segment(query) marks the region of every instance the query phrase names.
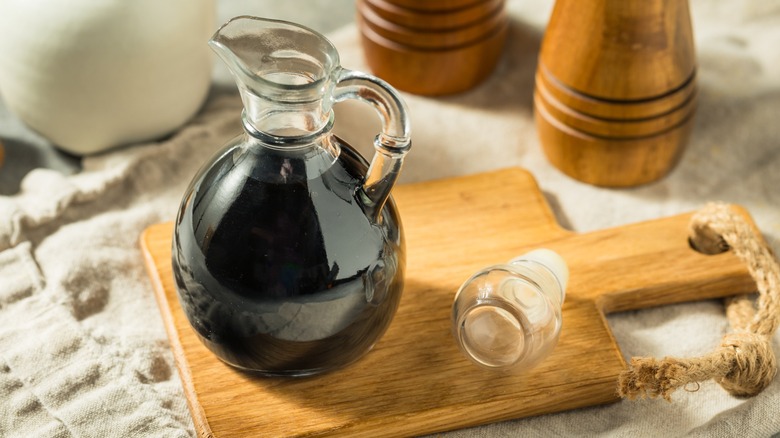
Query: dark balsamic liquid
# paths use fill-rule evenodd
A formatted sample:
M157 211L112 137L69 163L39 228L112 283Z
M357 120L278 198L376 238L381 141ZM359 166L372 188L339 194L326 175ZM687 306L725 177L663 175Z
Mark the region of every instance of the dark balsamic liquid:
M225 361L237 367L269 374L302 375L325 371L351 363L368 351L384 332L396 310L402 289L404 260L398 217L391 199L376 221L366 214L358 192L367 166L364 159L344 145L337 159L319 147L288 151L237 142L197 175L183 201L175 229L173 265L180 301L189 321L207 347Z

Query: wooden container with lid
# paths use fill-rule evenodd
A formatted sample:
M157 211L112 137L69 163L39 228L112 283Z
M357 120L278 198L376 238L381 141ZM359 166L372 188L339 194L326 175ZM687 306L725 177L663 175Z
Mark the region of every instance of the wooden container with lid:
M412 93L431 96L451 94L466 91L484 80L492 71L501 55L508 26L504 0L358 0L357 7L358 14L357 18L366 59L373 72L397 88Z
M588 2L557 0L542 45L536 78L535 101L535 117L544 151L551 162L565 173L579 180L596 185L619 187L649 183L666 175L677 162L688 140L696 103L696 66L688 0L594 0Z

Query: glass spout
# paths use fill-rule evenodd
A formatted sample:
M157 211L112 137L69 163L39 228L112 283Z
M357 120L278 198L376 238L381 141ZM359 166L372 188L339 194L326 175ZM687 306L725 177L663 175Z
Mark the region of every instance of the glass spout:
M322 35L310 29L293 23L247 16L241 16L231 20L220 28L208 43L227 65L235 78L244 104L244 127L248 133L266 143L275 144L300 144L330 130L333 120L333 104L349 99L359 99L371 105L382 120L382 131L374 141L376 151L359 194L365 212L377 221L381 211L400 172L404 157L411 147L410 123L405 104L396 91L383 80L370 75L341 68L336 48Z
M275 137L296 137L309 135L325 129L332 117L333 91L340 68L338 54L335 48L326 38L311 30L298 25L281 21L247 16L241 16L232 19L221 27L208 43L226 64L233 75L239 89L245 110L244 119L247 130Z

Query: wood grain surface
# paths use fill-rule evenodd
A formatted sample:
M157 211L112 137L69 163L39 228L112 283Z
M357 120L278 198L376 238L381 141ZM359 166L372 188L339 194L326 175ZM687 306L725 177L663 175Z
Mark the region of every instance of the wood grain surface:
M612 138L632 138L653 136L670 130L684 123L691 118L696 107L696 98L695 94L682 106L662 117L656 117L644 119L624 120L605 119L577 112L564 105L546 92L543 86L538 86L534 93L534 106L544 107L546 113L559 122L571 128L591 135Z
M656 99L625 101L598 99L575 91L550 74L544 64L540 62L538 66L535 82L536 89L541 91L575 111L597 117L616 120L642 120L659 117L676 110L685 105L692 99L696 92L696 73L692 74L684 84L661 97Z
M686 238L690 214L578 235L560 228L531 174L521 169L508 170L397 187L394 193L405 226L408 256L405 289L399 310L388 331L368 355L345 369L311 378L262 378L241 372L222 363L199 342L180 308L171 269L171 223L152 226L143 233L141 243L198 434L207 437L350 435L372 437L424 434L617 401L616 380L626 365L604 320L604 313L749 292L756 287L743 266L730 252L707 257L691 249ZM557 250L569 263L571 276L563 311L563 327L559 344L547 360L527 374L511 374L482 370L461 356L450 333L450 309L457 287L477 269L499 263L539 246Z
M676 164L687 143L696 106L696 62L688 0L651 0L643 1L597 0L582 2L574 0L557 0L542 42L535 84L535 119L545 153L551 163L573 178L598 186L627 187L649 183L667 175Z
M398 6L421 11L432 12L441 12L446 11L448 12L465 8L472 7L477 3L485 1L486 0L401 0L387 0L388 2Z
M630 100L657 99L682 86L693 74L696 64L688 0L650 0L636 1L614 0L557 0L546 30L540 53L540 63L546 67L551 75L578 92L601 99Z
M367 26L360 26L360 37L366 62L374 74L389 82L395 88L415 94L430 96L448 95L467 91L483 81L490 75L501 57L508 30L508 22L494 32L471 44L444 50L429 50L403 45L383 37Z
M465 2L462 9L438 8L427 8L438 2L419 2L415 4L426 5L426 9L406 8L406 14L382 14L377 6L386 1L396 6L396 13L409 5L404 1L380 0L376 3L366 0L359 0L356 5L357 10L356 21L366 62L373 73L387 81L397 89L420 95L435 96L459 93L472 88L488 77L501 57L509 26L504 1L480 0ZM414 25L425 21L435 22L437 27L429 27L423 30ZM442 7L455 4L453 0L440 1ZM482 5L487 9L487 15L480 12ZM475 17L471 10L479 12L475 21L470 19ZM410 22L410 17L415 17L412 27L406 24Z
M358 12L356 17L358 26L362 27L367 26L379 35L401 45L427 50L446 50L471 44L493 33L501 27L506 25L507 19L507 14L503 4L499 3L498 7L494 8L493 13L467 25L440 31L432 31L428 29L417 29L398 24L382 17L365 1L358 0L356 5ZM436 16L441 16L441 14L430 14Z
M656 181L669 173L677 164L687 144L693 124L693 111L675 125L651 135L614 137L592 134L576 129L555 118L544 103L535 98L534 113L534 120L543 150L549 161L564 173L576 179L593 185L611 187L631 187Z
M479 1L472 5L467 5L466 7L444 12L420 10L398 6L387 0L361 0L381 17L396 24L407 28L435 32L456 29L479 21L491 15L498 8L503 8L504 0L491 0Z

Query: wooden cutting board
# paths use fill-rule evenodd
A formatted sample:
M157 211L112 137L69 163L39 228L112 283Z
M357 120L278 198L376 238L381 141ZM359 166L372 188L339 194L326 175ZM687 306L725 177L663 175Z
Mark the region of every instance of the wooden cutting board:
M618 401L615 382L626 365L605 321L604 313L750 292L755 286L745 268L731 252L707 257L689 248L687 237L688 214L584 234L563 230L558 224L531 174L518 168L477 175L401 186L393 192L403 218L408 252L406 285L399 309L387 333L364 359L342 370L311 378L263 378L245 374L222 363L198 341L179 305L171 269L171 223L152 226L143 233L141 242L198 434L218 437L351 435L372 437L422 434ZM462 357L450 333L450 310L455 291L476 269L499 263L539 246L557 250L569 263L571 276L563 312L563 328L558 346L547 360L527 374L514 375L481 370Z

